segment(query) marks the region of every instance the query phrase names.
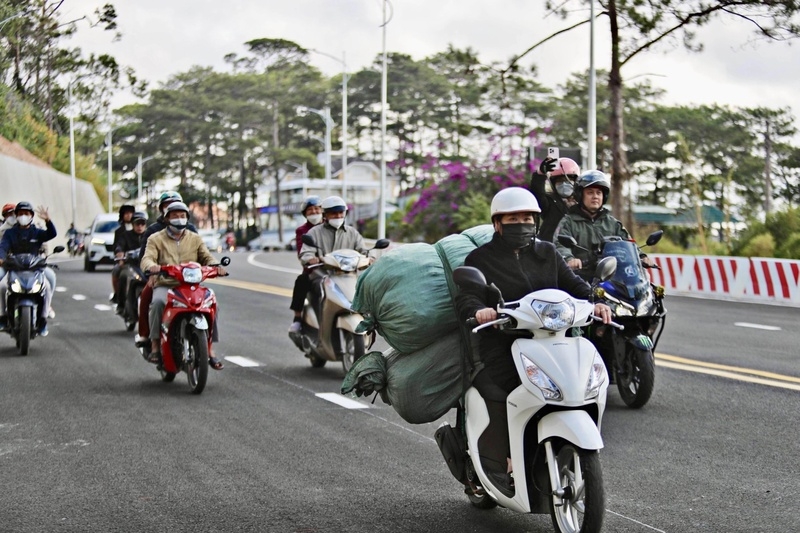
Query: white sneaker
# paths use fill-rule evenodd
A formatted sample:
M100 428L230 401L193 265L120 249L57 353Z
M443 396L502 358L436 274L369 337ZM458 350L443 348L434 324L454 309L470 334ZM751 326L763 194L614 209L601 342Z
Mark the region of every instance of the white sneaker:
M298 333L302 331L302 326L301 322L294 321L291 325L289 329L289 333Z
M135 343L137 346L143 343L148 342L149 342L149 339L147 337L143 337L137 334L135 337Z
M56 315L52 307L50 307L47 317L53 319L51 318L55 318Z

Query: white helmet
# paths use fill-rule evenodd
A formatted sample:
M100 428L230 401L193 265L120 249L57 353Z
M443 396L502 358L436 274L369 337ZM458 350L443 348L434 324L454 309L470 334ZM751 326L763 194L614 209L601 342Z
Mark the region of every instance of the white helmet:
M496 215L519 212L525 212L542 213L537 201L533 194L527 189L519 187L509 187L498 192L494 197L491 203L491 217L493 220Z
M321 206L323 212L331 211L334 212L342 212L347 211L347 206L345 202L341 197L335 196L329 196L322 201Z

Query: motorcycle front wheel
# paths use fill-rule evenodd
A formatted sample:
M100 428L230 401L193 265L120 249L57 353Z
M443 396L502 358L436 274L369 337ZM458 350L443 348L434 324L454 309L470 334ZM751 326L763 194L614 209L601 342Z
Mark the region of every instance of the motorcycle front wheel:
M363 335L357 335L351 332L344 330L340 330L342 345L342 363L345 373L349 372L355 362L365 354L365 340Z
M206 384L209 366L209 362L207 332L203 330L192 329L190 333L188 361L185 369L188 377L188 383L193 394L201 394Z
M31 338L32 318L32 307L23 307L19 309L18 321L19 329L17 344L20 355L26 356L29 352L29 346Z
M618 390L623 401L630 408L640 408L646 404L651 396L654 388L655 374L654 356L651 350L644 350L637 348L629 343L626 343L624 360L618 362L616 379Z
M583 450L566 442L554 457L561 487L565 492L561 505L556 506L556 496L550 498L550 511L555 531L562 533L592 533L601 531L604 515L605 499L601 468L598 451Z

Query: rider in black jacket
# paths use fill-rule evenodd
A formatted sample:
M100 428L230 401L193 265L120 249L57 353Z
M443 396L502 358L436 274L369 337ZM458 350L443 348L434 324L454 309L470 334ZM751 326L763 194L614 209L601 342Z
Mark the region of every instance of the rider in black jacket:
M566 158L555 159L546 157L541 163L537 172L532 175L529 188L534 195L541 208L541 224L537 236L541 240L552 242L555 229L563 216L567 214L569 208L577 202L573 197L574 184L580 173L580 168L572 159ZM546 193L545 188L545 182L548 178L553 192Z
M0 241L0 266L4 262L8 254L39 254L43 243L57 237L56 229L50 218L47 207L39 206L36 214L45 221L46 229L40 229L33 225L34 209L31 203L22 201L15 206L16 225L7 230ZM47 336L47 324L46 320L49 312L52 296L52 287L45 277L44 302L41 311L39 334L43 336ZM7 282L5 276L0 282L0 330L7 328L6 303Z

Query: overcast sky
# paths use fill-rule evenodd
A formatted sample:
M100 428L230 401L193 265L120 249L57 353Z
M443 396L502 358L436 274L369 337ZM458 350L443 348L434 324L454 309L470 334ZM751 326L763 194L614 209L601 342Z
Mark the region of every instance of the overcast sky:
M345 53L349 72L356 71L372 63L382 50L382 0L114 0L122 39L112 43L110 32L89 29L86 23L78 22L79 32L69 43L90 52L111 54L155 87L171 75L199 65L225 69L223 58L227 53L245 54L244 42L257 38L281 38L340 57ZM752 28L738 19L725 18L698 31L698 39L706 49L697 55L678 49L642 53L622 70L624 80L647 74L653 85L668 91L663 102L673 104L719 103L741 106L791 107L796 117L800 112L800 91L798 87L798 48L785 43L752 43ZM391 0L395 10L387 28L387 50L406 53L417 59L443 51L451 43L458 48L473 47L483 62L506 61L548 35L571 24L553 16L544 19L544 0ZM556 38L527 56L529 61L539 65L542 82L551 87L572 73L588 69L588 25ZM596 24L596 68L609 68L608 20L604 18ZM63 21L91 13L102 0L65 0ZM341 71L341 63L313 53L310 61L329 76ZM575 20L588 15L588 10L575 14Z

